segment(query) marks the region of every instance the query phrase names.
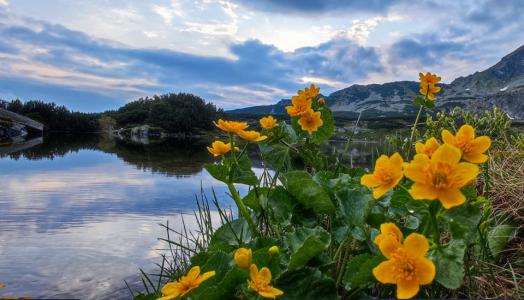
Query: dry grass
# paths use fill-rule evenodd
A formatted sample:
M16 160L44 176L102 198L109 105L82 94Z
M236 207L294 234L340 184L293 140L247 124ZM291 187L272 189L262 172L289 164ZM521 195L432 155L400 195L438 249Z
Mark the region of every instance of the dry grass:
M488 259L470 261L471 275L466 278L462 295L471 298L508 298L519 299L524 297L524 163L524 138L520 138L498 144L490 153L487 195L491 202L493 210L490 218L492 223L497 224L506 223L509 219L518 227L516 236L510 243L502 254L496 260Z

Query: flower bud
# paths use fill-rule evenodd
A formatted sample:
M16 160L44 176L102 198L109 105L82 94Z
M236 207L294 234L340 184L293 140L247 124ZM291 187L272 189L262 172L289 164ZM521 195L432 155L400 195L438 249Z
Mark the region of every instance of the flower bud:
M244 248L240 248L235 251L234 256L235 263L236 263L238 267L247 269L251 266L252 258L252 250L250 249Z
M274 256L279 254L279 247L277 246L274 246L270 247L268 251L271 256Z
M324 98L320 98L318 101L319 104L321 105L325 105L325 99Z

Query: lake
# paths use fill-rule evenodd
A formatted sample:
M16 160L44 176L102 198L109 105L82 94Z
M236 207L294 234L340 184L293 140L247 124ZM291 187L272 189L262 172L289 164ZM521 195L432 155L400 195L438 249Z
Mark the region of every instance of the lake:
M169 222L171 227L180 228L182 215L188 228L196 228L191 214L196 207L195 197L201 190L210 195L213 187L222 207L234 206L234 202L227 197L225 185L214 179L203 169L203 164L214 161L206 149L206 142L165 141L160 143L142 144L93 135L47 137L27 149L0 155L0 181L2 186L0 196L0 282L8 287L0 290L0 296L29 296L36 298L130 299L124 280L139 288L139 269L154 270L154 263L160 263L160 254L165 245L156 238L165 236L165 230L159 224ZM373 145L364 143L348 151L348 163L364 165L370 162ZM262 172L261 163L255 161L256 173ZM241 194L247 193L246 186L239 185Z

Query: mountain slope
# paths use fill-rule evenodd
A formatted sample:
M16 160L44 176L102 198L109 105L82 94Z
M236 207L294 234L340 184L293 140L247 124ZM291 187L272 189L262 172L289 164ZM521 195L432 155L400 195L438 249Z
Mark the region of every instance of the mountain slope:
M468 76L455 79L450 85L442 84L443 91L436 102L438 109L444 109L456 106L461 106L473 111L479 111L497 105L506 111L510 117L517 119L524 119L524 45L504 57L495 65L481 72L477 72ZM397 81L383 84L353 85L335 92L326 97L327 103L334 112L356 115L362 113L362 117L376 117L383 118L415 115L417 108L412 105L413 98L418 95L419 83L410 81ZM290 101L284 99L273 105L257 106L229 111L231 113L258 114L285 114L285 106L289 105Z

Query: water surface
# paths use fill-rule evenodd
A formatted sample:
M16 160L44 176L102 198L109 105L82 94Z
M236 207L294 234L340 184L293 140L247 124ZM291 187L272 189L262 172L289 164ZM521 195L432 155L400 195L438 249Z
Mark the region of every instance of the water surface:
M190 215L195 207L195 195L200 194L201 185L208 194L214 188L222 206L228 207L234 204L225 194L225 186L211 177L203 168L203 164L214 161L207 152L205 142L193 142L167 141L162 143L145 145L96 136L57 136L44 138L43 143L27 149L0 155L0 282L8 286L0 291L0 296L18 296L27 295L36 298L128 299L130 295L123 281L137 282L139 268L152 270L159 261L160 250L166 246L156 238L165 236L164 229L157 224L168 221L173 227L181 226L181 213L187 215L184 219L188 227L196 227ZM357 145L348 151L348 163L361 164L370 159L373 146ZM246 193L246 187L240 186L241 192Z

